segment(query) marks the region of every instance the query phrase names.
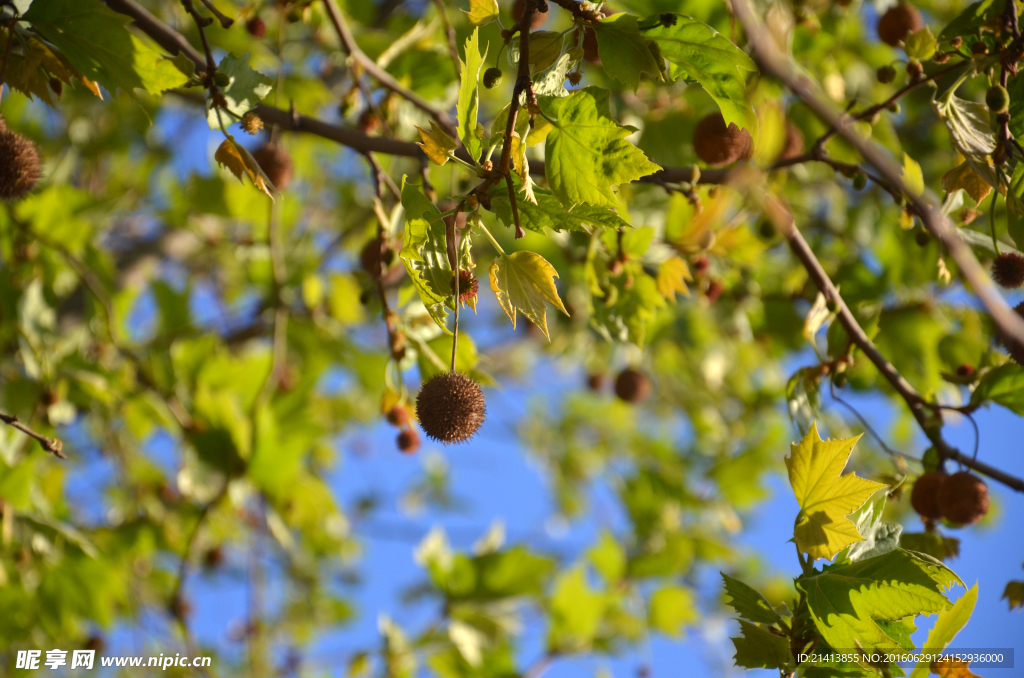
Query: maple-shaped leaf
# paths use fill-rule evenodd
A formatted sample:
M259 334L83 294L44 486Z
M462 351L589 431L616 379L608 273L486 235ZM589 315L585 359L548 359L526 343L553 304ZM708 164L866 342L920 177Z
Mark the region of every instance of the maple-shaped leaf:
M409 183L403 176L402 191L402 203L406 218L403 247L399 255L424 305L432 318L445 332L450 333L446 326L447 308L455 308L451 296L452 270L447 254L446 227L438 209L422 192L419 186Z
M796 520L794 535L798 549L815 559L824 558L829 559L848 545L863 539L847 516L857 510L876 491L882 488L883 484L857 477L853 474L841 475L859 437L841 440L821 440L814 422L802 442L791 445L791 453L785 460L793 490L801 509Z
M508 255L501 255L493 260L489 274L491 288L495 293L500 304L516 328L516 311L520 311L548 337L545 301L568 315L552 279L559 274L541 255L527 251L521 251Z
M257 188L273 199L272 191L276 190L271 181L263 171L251 154L229 134L216 152L214 158L219 164L225 167L230 171L241 181L244 175L248 175L250 179Z
M433 121L431 121L431 129L427 131L417 126L422 142L417 143L431 161L438 165L442 166L450 159L451 155L458 147L458 142L451 137Z
M463 10L472 26L482 26L498 19L499 15L499 8L496 0L469 0L469 4L470 8L468 12Z
M482 56L479 47L479 32L476 27L465 43L465 61L461 61L461 78L457 103L457 129L461 142L466 148L474 162L478 160L482 149L482 135L478 133L479 83L480 71L486 59L486 52Z
M228 85L218 87L218 92L223 98L223 103L215 109L209 96L207 97L206 108L207 120L211 129L220 129L222 125L226 127L239 119L257 106L259 102L273 90L274 79L254 70L249 66L250 54L246 53L239 57L229 55L223 58L217 68L217 73L228 76Z
M54 45L73 67L91 81L96 81L113 94L119 88L135 99L135 89L143 89L153 95L183 85L188 79L172 63L127 29L128 17L113 11L98 0L49 0L35 3L21 16Z
M930 631L921 651L922 655L934 655L942 652L948 646L970 618L977 601L978 593L977 583L966 592L951 608L939 614L934 626ZM926 678L930 669L930 661L919 661L911 674L910 678Z
M725 592L730 598L729 605L742 617L753 622L771 624L780 621L781 617L773 608L765 597L759 592L748 585L721 572L725 586Z
M963 163L945 173L941 179L941 187L950 194L962 188L977 204L990 193L992 186L976 172L971 163L965 160Z
M670 78L682 78L699 83L718 105L725 121L747 129L756 140L758 133L758 119L747 92L746 73L758 71L753 60L741 49L710 26L683 14L663 14L641 21L643 35L657 44L661 55L670 62Z
M937 674L938 678L981 678L976 674L969 669L969 661L956 658L952 656L947 656L935 661L931 665L932 673Z
M542 98L540 104L546 115L553 119L554 129L547 135L545 146L546 175L550 189L567 209L581 203L617 207L620 203L612 188L620 184L633 181L661 169L625 138L634 132L633 128L620 125L609 114L609 91L589 86L563 98Z
M672 257L661 264L658 269L656 281L659 293L668 301L674 301L677 292L687 297L691 296L686 282L693 280L685 261L679 257Z
M656 79L661 80L661 65L648 45L648 40L638 29L636 16L625 13L619 13L604 18L593 26L603 67L607 73L634 91L638 89L642 72L646 72Z
M741 628L742 636L731 638L736 651L734 659L737 666L748 668L767 668L782 669L788 671L796 667L796 663L787 638L770 632L766 629L740 618L739 623Z
M808 609L821 640L833 648L862 648L869 651L902 648L907 629L893 624L919 615L941 613L952 606L945 594L954 584L963 585L962 580L940 562L922 554L897 549L886 554L844 565L827 567L820 572L796 580L797 587L806 594Z

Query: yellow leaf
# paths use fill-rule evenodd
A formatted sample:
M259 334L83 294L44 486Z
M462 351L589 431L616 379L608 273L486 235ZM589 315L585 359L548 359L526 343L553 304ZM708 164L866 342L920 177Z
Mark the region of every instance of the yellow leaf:
M549 337L546 321L546 312L545 301L568 315L552 279L559 274L541 255L528 251L520 251L507 256L503 255L494 259L489 272L490 284L500 304L511 320L514 328L516 324L516 310L520 311Z
M219 164L227 168L242 182L243 174L247 174L255 186L273 200L272 190L275 190L272 183L249 152L235 141L229 134L225 140L216 151L214 158Z
M863 540L854 523L846 517L860 508L869 497L886 485L858 477L854 474L840 475L846 464L859 437L849 439L821 441L815 422L800 444L791 444L791 454L785 458L792 488L801 509L797 517L794 534L798 549L816 559L833 557L846 546Z
M903 180L910 191L911 195L920 195L924 189L924 185L923 174L919 163L912 158L908 154L904 153L904 160L901 172Z
M416 144L421 147L430 160L436 164L442 166L450 159L450 154L458 148L458 143L434 122L431 120L431 128L429 132L417 126L422 142Z
M946 173L941 180L941 187L950 194L962 188L978 204L991 192L991 185L975 172L970 163L965 161Z
M674 301L677 292L689 298L690 294L685 281L693 281L685 261L678 257L673 257L662 263L658 270L656 281L658 291L667 301Z
M499 8L496 0L469 0L470 10L466 13L468 19L473 26L481 26L497 19L499 14Z

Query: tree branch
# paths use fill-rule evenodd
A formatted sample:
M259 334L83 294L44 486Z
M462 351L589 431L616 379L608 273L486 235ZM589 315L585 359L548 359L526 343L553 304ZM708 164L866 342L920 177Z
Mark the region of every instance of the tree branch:
M786 239L791 249L807 271L809 276L826 300L835 304L837 318L846 331L850 339L868 358L907 404L913 416L942 458L953 460L993 479L1019 492L1024 492L1024 481L987 464L962 454L943 439L939 427L941 420L936 419L930 410L934 409L881 353L860 326L799 230L789 212L773 198L761 195L754 198L761 201L764 212Z
M11 415L0 413L0 421L24 433L39 442L43 449L61 459L67 459L62 450L63 444L61 440L57 438L49 438L37 432L21 422L16 415Z
M403 86L360 49L335 0L323 0L330 19L346 51L352 59L383 86L405 99L428 114L450 135L456 136L456 126L450 117L441 109L431 104L414 92Z
M880 174L884 179L908 197L911 206L920 217L925 227L944 244L958 265L962 273L994 320L1001 335L1012 341L1024 343L1024 320L1013 311L999 292L966 243L962 240L948 221L925 197L912 191L903 180L900 169L890 156L876 144L863 138L854 130L846 116L836 111L833 105L819 93L814 83L796 72L788 58L782 55L771 39L768 31L758 23L747 0L733 0L734 13L744 27L754 56L764 73L778 79L822 118L836 129Z

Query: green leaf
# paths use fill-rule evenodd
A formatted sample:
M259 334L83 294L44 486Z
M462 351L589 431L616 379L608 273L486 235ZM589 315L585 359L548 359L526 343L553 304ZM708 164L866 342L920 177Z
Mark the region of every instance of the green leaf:
M516 310L521 312L548 337L545 301L568 315L552 279L559 276L557 272L541 255L527 251L521 251L508 255L501 255L493 260L489 275L491 287L495 293L501 306L516 327Z
M546 175L551 190L564 206L570 208L581 203L616 207L620 203L612 188L622 183L633 181L659 170L659 166L649 161L643 153L625 139L634 129L617 124L610 116L608 106L610 92L589 86L564 98L545 98L540 101L541 107L548 116L554 119L554 128L547 136L545 147Z
M748 585L721 572L725 586L725 592L731 599L728 604L742 617L752 622L770 624L780 621L781 617L772 607L766 598L759 592Z
M586 226L609 229L631 228L630 224L623 219L613 210L603 207L582 203L568 211L549 190L535 187L533 191L537 203L526 200L523 191L519 190L517 202L521 224L525 229L539 233L544 233L546 228L557 232L566 230L586 231ZM490 191L492 212L508 226L514 225L507 188L503 182L492 187ZM517 188L519 183L516 179Z
M207 121L211 129L219 130L222 123L225 128L240 119L248 112L254 109L273 89L274 79L249 68L250 52L237 57L229 54L223 58L218 66L217 71L228 76L230 82L225 86L217 88L225 102L218 110L213 107L211 97L207 95L206 108Z
M592 26L597 40L602 66L607 73L634 91L639 87L641 73L645 72L657 79L661 79L661 67L647 43L648 38L640 32L637 25L638 17L625 13L618 13L603 19Z
M988 401L994 402L1018 414L1024 415L1024 369L1013 363L1006 363L988 371L978 384L971 396L971 406L979 406Z
M853 543L841 552L837 560L847 559L854 562L884 554L899 547L903 527L898 524L881 523L881 519L884 511L886 500L892 488L885 486L875 492L860 508L848 517L854 523L859 534L863 537L863 541Z
M576 567L558 577L550 601L550 618L551 624L548 641L549 647L554 650L563 651L580 650L589 647L597 631L605 610L606 602L605 596L592 590L587 583L584 568Z
M920 195L924 189L924 182L922 170L919 163L906 153L903 153L903 165L901 169L901 175L904 182L914 195Z
M861 647L867 650L900 648L899 642L886 633L875 620L894 621L917 615L941 612L949 608L950 603L943 593L954 584L962 584L961 580L940 562L924 555L898 549L884 555L841 566L827 568L824 572L797 580L797 586L806 593L809 611L822 640L832 648L843 649Z
M941 653L948 646L970 618L977 601L978 593L978 587L977 582L949 609L940 613L921 650L921 654L933 655ZM927 678L930 671L930 661L919 661L912 672L910 678Z
M737 126L747 128L756 142L758 129L757 117L747 93L746 72L757 72L756 65L741 49L709 26L688 16L675 13L675 23L667 27L656 17L642 21L645 26L653 22L655 26L643 30L644 36L655 41L660 49L662 56L672 64L671 74L675 77L682 76L701 85L718 105L727 124L735 122Z
M461 61L462 68L457 107L457 128L459 136L474 162L478 161L482 148L482 141L478 134L479 82L480 72L486 58L486 53L482 56L479 49L479 29L475 27L472 34L465 42L465 61Z
M441 328L450 333L446 326L447 311L446 306L452 307L451 294L452 271L447 255L446 227L438 209L427 199L418 186L407 181L407 177L403 177L402 190L402 203L406 217L404 241L400 257L429 314Z
M931 59L936 54L937 42L927 25L925 27L907 36L904 43L904 50L908 57L923 61Z
M598 543L590 549L589 556L594 567L602 576L608 584L614 584L619 582L625 573L627 561L625 550L612 533L608 531L604 531Z
M966 8L943 29L938 38L939 42L946 42L953 38L977 33L978 29L1001 14L1003 5L992 0L981 0L971 4Z
M689 589L677 586L667 586L658 590L652 594L649 605L649 625L654 629L660 631L666 635L675 638L680 636L685 625L694 624L701 616L695 602L693 592Z
M135 98L134 89L142 89L153 95L186 84L187 78L171 62L127 30L128 17L110 10L99 0L48 0L34 3L23 18L30 23L69 60L72 65L88 78L96 81L112 93L120 89Z
M935 532L929 533L905 533L900 534L900 548L922 553L943 561L958 557L960 552L960 539L945 536Z
M735 657L735 665L746 668L775 668L789 670L795 667L795 661L787 638L773 633L743 619L739 620L742 636L732 638L736 652Z
M949 95L947 100L933 100L932 104L935 111L943 121L949 131L955 146L965 158L983 159L995 150L995 137L990 124L990 112L986 105L958 98L954 95Z
M642 348L646 340L647 326L655 317L657 310L665 306L666 302L658 288L656 280L645 273L635 277L632 286L626 286L624 275L613 280L613 292L609 292L609 299L595 301L593 321L598 330L608 338L620 341L631 341Z
M821 440L814 423L800 444L791 444L791 454L785 458L791 484L801 509L793 532L797 547L814 558L831 558L848 545L863 539L847 516L861 507L870 496L885 485L861 478L852 473L840 476L859 437L841 440ZM853 647L853 644L833 647Z
M466 14L469 21L473 26L482 26L498 19L499 15L499 8L496 0L469 0L470 9L468 12L462 11Z

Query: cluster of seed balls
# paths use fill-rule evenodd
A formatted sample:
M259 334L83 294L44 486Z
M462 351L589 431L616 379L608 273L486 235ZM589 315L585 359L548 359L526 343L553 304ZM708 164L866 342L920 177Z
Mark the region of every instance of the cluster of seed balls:
M0 199L7 201L14 201L22 199L34 188L41 175L40 159L36 146L27 138L9 129L4 120L0 117Z
M989 493L986 485L978 476L967 471L961 471L948 476L943 469L925 473L917 479L911 493L911 503L915 511L929 522L943 519L954 526L964 526L976 523L987 514L989 507Z

